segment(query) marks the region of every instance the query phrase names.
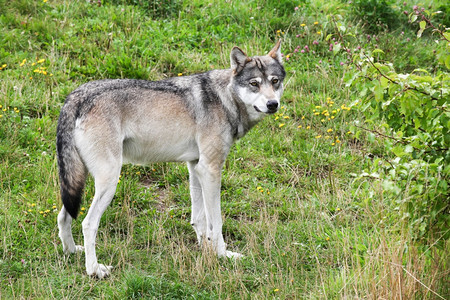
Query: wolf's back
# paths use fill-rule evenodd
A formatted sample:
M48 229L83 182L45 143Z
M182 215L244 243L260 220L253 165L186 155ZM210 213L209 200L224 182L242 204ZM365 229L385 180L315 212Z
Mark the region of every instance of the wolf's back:
M75 145L74 134L75 124L78 112L79 103L82 99L77 99L77 94L73 93L68 96L60 114L58 122L56 143L57 147L57 159L58 163L61 192L61 198L65 208L72 218L76 218L79 211L86 179L87 171Z

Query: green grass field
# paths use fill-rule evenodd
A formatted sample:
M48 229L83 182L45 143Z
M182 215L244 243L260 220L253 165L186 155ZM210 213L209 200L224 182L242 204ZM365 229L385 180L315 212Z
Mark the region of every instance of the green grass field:
M437 214L444 223L435 231L432 222L414 223L410 218L414 211L415 175L410 176L403 189L396 190L378 165L395 163L395 156L390 150L383 120L368 122L363 113L365 96L377 91L369 88L364 95L345 82L356 70L345 51L338 49L340 37L349 40L348 48L383 49L385 61L393 62L400 73L407 73L421 67L434 77L449 71L435 60L436 35L428 28L421 39L415 38L420 25L410 24L403 10L413 11L413 5L420 5L431 11L443 11L434 17L435 23L448 27L450 8L446 1L387 1L376 22L361 17L365 1L287 1L125 0L81 1L55 0L0 0L0 299L82 299L86 298L209 299L450 299L448 202L442 202ZM222 211L224 218L224 236L230 250L242 253L246 256L241 260L221 259L197 246L195 233L189 224L190 212L188 173L186 164L168 163L139 166L124 165L114 201L102 218L97 239L98 262L115 266L111 276L103 280L92 279L85 273L84 254L64 256L58 235L56 217L61 207L55 149L57 119L66 95L78 86L90 80L108 78L134 78L155 80L229 67L229 53L235 44L252 56L267 53L279 38L283 39L282 49L287 75L280 113L267 117L232 147L223 172L222 189ZM93 180L88 179L81 214L72 226L76 244L82 244L81 223L94 193ZM438 172L438 180L447 181L450 177L447 170ZM433 193L424 186L420 193Z

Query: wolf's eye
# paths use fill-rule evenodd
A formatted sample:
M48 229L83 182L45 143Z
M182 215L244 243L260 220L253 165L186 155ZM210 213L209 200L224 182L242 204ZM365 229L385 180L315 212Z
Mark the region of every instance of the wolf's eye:
M272 79L272 84L276 84L280 81L276 78Z
M258 82L256 81L251 81L250 84L251 86L256 87L258 86Z

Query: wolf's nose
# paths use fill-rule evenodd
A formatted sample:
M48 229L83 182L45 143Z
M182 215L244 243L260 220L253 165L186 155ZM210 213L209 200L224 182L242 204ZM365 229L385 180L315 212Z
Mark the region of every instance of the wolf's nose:
M278 102L275 100L272 100L268 101L266 105L269 110L269 111L273 111L277 110L278 106Z

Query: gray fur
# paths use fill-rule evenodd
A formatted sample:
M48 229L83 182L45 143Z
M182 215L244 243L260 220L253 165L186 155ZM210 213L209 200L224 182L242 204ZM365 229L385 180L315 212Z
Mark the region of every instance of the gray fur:
M165 161L187 161L189 169L192 206L192 223L200 243L206 238L220 256L240 256L235 253L226 250L221 231L222 225L220 210L220 176L222 167L233 141L244 136L264 115L276 112L282 94L285 72L281 62L280 43L268 55L249 58L243 51L236 47L230 52L231 69L217 70L190 76L178 77L156 82L128 79L99 80L84 84L68 95L60 115L57 131L57 154L61 186L61 196L64 206L58 217L61 238L65 252L81 251L84 247L75 245L70 229L71 219L76 218L80 207L83 188L88 171L94 178L96 191L92 205L83 223L86 253L86 266L88 274L103 277L109 274L111 268L97 263L95 252L95 238L101 216L113 197L123 163L147 163Z

